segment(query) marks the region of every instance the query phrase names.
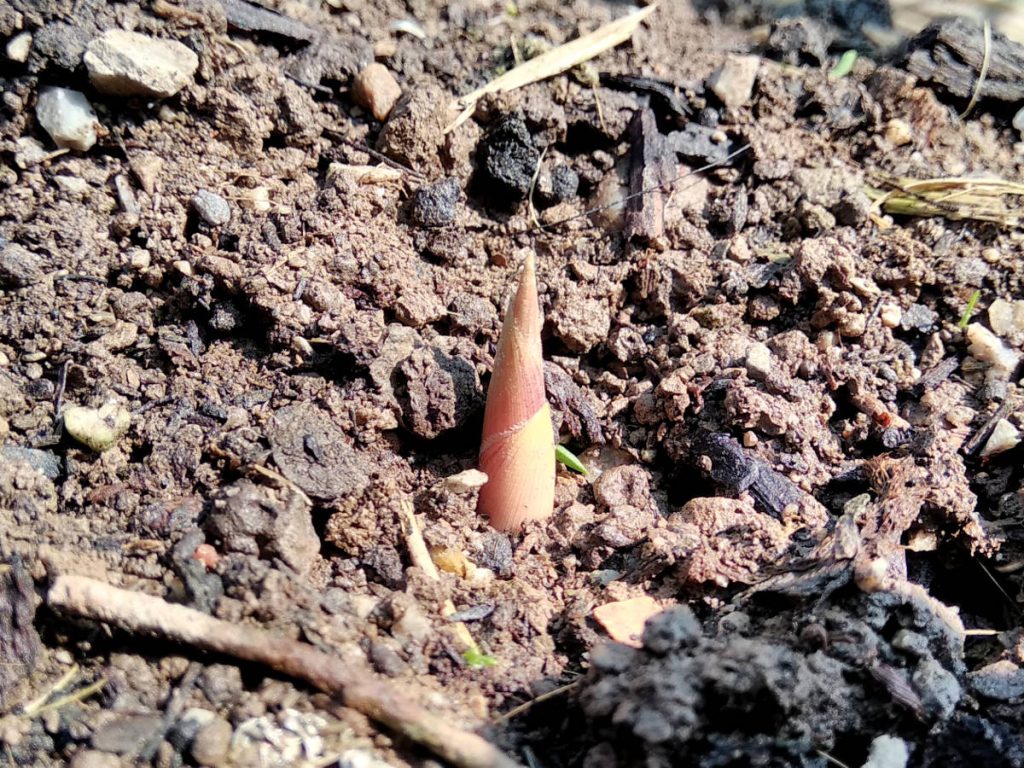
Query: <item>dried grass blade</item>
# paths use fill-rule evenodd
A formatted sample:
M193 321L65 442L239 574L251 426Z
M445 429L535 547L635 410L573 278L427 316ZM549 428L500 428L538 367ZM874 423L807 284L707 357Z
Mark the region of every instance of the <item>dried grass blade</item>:
M513 90L564 72L628 40L641 22L654 12L657 7L655 3L611 22L590 33L559 46L519 65L501 75L480 88L453 101L452 109L462 109L461 114L445 129L446 133L457 127L470 117L480 99L489 94Z

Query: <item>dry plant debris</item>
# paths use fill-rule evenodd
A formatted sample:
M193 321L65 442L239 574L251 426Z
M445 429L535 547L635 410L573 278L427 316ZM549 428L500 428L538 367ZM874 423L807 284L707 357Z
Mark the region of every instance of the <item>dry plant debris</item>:
M446 132L459 126L472 116L478 102L487 94L507 92L559 74L587 61L629 39L638 25L656 10L657 2L609 23L592 32L543 53L517 66L477 89L453 101L450 108L462 110L454 121L446 128Z
M87 577L67 575L55 578L46 600L50 607L65 614L111 624L129 632L149 635L269 666L277 671L305 681L378 722L423 746L460 768L516 768L517 764L478 735L456 728L443 716L427 711L415 702L414 692L380 679L367 670L357 669L313 647L267 631L230 623L155 597L122 589Z

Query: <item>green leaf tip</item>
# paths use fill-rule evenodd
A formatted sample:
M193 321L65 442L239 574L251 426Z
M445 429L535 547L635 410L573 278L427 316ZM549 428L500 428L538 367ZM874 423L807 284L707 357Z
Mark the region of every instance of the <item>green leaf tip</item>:
M572 470L585 476L589 474L585 466L579 459L579 458L562 445L555 446L555 457L557 461Z
M828 76L830 80L838 80L850 74L858 57L858 51L850 49L844 52L835 66L830 72Z
M959 329L963 330L967 328L975 308L980 298L981 294L981 290L975 290L969 299L964 312L959 321L958 325Z
M498 662L497 658L491 655L483 653L479 648L474 647L466 650L463 654L463 658L471 668L484 668L496 666Z

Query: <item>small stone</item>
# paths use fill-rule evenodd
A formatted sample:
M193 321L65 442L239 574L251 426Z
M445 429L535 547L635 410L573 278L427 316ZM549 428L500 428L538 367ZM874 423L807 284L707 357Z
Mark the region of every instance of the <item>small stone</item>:
M989 325L996 334L1004 338L1008 338L1024 331L1024 301L1009 302L1003 299L996 299L990 306L988 310Z
M74 24L61 21L52 21L33 31L33 43L29 55L27 66L30 73L36 74L46 71L54 72L59 69L68 74L73 73L80 65L88 40L88 33L83 29L86 25L80 21ZM0 4L2 7L11 3Z
M639 597L606 603L593 609L592 614L597 623L601 625L613 640L635 648L643 647L645 635L645 624L649 619L662 611L661 603L647 595Z
M867 319L864 314L858 313L849 315L842 320L839 325L839 329L841 334L846 337L857 338L863 335L866 331Z
M896 117L886 123L884 137L894 147L902 146L911 142L913 138L911 126L905 121Z
M22 288L32 285L40 280L44 273L43 257L15 243L4 243L0 242L0 287Z
M139 248L131 250L129 257L129 265L132 269L140 271L148 268L151 263L151 255L149 251Z
M376 149L389 157L415 169L423 171L439 166L439 151L445 139L444 129L450 119L446 111L451 97L437 86L422 85L404 94L392 110L378 137Z
M1015 113L1015 114L1012 120L1012 126L1020 133L1024 134L1024 106Z
M57 480L63 470L62 460L55 454L45 450L16 446L8 446L0 448L0 460L7 462L21 461L27 464L51 480Z
M120 768L121 762L118 756L110 753L96 750L82 749L77 752L68 764L68 768Z
M85 179L77 176L55 175L53 178L54 184L69 196L78 197L83 195L88 191L89 185Z
M980 458L985 458L1005 452L1017 446L1021 440L1019 431L1015 426L1005 419L1000 419L996 424L991 434L980 452Z
M96 143L98 119L93 107L81 92L59 87L45 87L40 91L36 106L36 117L40 124L58 147L86 151Z
M1001 660L988 665L968 674L968 680L973 691L983 697L1000 701L1010 701L1024 697L1024 670L1009 660Z
M562 164L557 166L548 173L541 173L537 183L537 197L543 205L551 206L571 200L577 196L579 184L579 174L569 165Z
M773 368L773 360L772 353L766 345L757 341L749 347L745 361L745 366L749 376L753 379L762 381L768 378Z
M9 60L19 63L24 63L28 58L32 46L33 38L31 32L25 31L11 38L6 47L6 55Z
M154 194L159 176L162 171L164 160L158 155L151 152L143 152L132 157L129 163L131 169L138 180L144 192L150 195Z
M71 406L63 410L64 428L70 436L80 443L97 452L102 452L110 448L129 429L131 418L129 412L117 402L108 402L99 409L80 406Z
M438 483L443 489L456 494L467 493L477 490L483 486L488 480L488 476L484 473L477 469L468 469L445 478Z
M867 761L863 764L862 768L905 768L909 759L909 748L904 740L888 735L882 735L875 738L871 744Z
M200 189L193 197L191 201L192 208L203 221L212 226L222 226L228 223L231 217L231 211L228 201L221 196L207 190Z
M707 86L727 108L733 109L744 106L750 101L760 64L760 56L734 55L727 58L725 63L708 79Z
M88 45L83 60L93 85L100 92L112 95L165 98L173 95L192 82L199 63L197 55L184 45L176 41L153 38L139 33L113 29L94 39Z
M905 331L916 330L922 333L927 333L931 331L938 320L938 314L933 310L921 304L913 303L903 315L901 319L901 325Z
M121 754L129 754L137 752L162 726L162 716L156 713L144 712L137 713L119 712L113 718L102 725L92 734L91 745L102 752Z
M355 77L352 88L352 95L355 102L369 111L377 121L385 121L403 93L401 88L388 68L382 64L374 62L362 69Z
M460 193L460 187L457 179L448 177L417 189L413 197L412 210L412 217L415 223L424 227L438 227L450 224L455 220Z
M230 746L233 729L228 721L220 717L216 717L200 728L192 742L190 751L193 759L201 766L219 766L225 762Z
M966 337L969 344L968 353L975 359L990 365L986 378L993 379L1004 379L1015 371L1020 361L1020 354L1006 345L997 335L984 326L978 323L971 323L966 330Z
M901 324L902 312L899 306L892 304L885 304L880 309L879 314L879 318L883 326L890 329L897 327Z
M994 247L986 247L981 252L981 256L984 261L988 263L997 263L1002 260L1002 255L999 249Z

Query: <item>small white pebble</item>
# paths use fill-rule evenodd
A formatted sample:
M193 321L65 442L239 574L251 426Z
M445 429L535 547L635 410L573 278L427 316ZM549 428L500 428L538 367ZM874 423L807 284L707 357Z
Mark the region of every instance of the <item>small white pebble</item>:
M192 266L187 260L176 260L173 264L176 270L181 274L187 277L191 277L194 274Z
M46 87L41 90L37 99L36 116L39 123L58 147L85 151L91 148L97 141L98 118L92 106L84 94L78 91L59 87Z
M886 304L881 307L879 314L879 318L883 326L887 328L894 328L900 325L902 317L902 312L899 306L892 304Z
M913 137L911 126L905 120L894 118L887 123L885 129L885 137L888 142L894 146L902 146L911 142Z
M6 47L6 55L9 60L19 63L24 63L27 59L32 46L33 38L30 32L25 31L11 38Z
M758 380L766 380L770 375L773 368L773 357L771 352L767 346L760 342L755 342L748 348L745 360L745 366L749 376L753 379Z
M129 258L129 263L132 269L141 270L147 269L151 263L151 256L148 250L139 248L132 251Z
M1001 259L1001 253L999 249L994 247L986 247L981 252L982 259L989 263L998 263Z
M848 316L841 321L839 329L843 336L855 338L863 335L866 329L866 317L862 314L854 314Z
M972 323L967 327L966 334L969 343L968 352L975 359L990 365L988 377L1005 378L1015 370L1020 361L1020 354L1011 349L996 335L986 327L977 323Z
M981 458L995 455L1010 450L1018 445L1021 440L1019 431L1015 426L1005 419L1000 419L996 424L991 434L980 453Z
M863 764L862 768L905 768L909 759L909 750L907 744L902 740L896 737L888 735L882 735L877 737L872 741L867 762Z

